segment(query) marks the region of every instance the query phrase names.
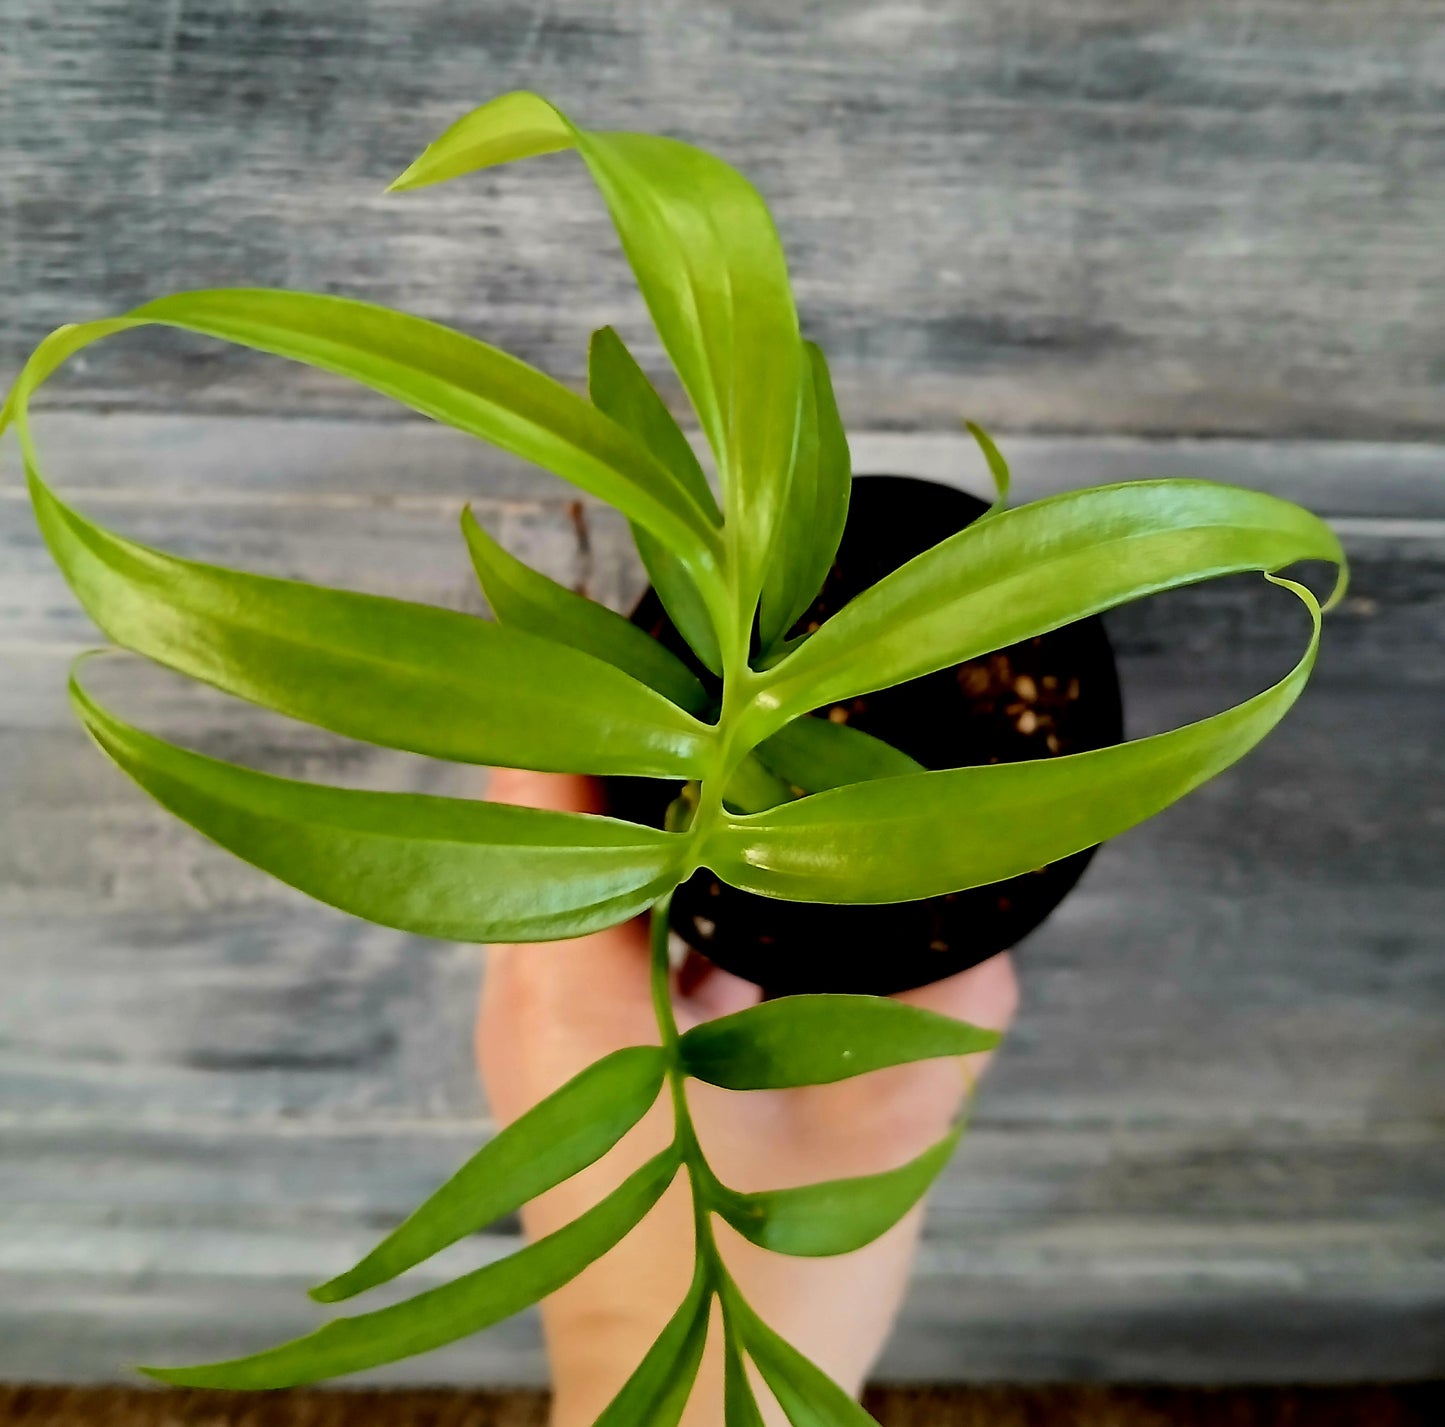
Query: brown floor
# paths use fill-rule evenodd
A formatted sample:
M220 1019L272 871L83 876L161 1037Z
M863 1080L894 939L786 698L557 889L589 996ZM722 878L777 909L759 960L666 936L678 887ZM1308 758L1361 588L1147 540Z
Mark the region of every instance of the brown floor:
M867 1403L885 1427L1438 1427L1445 1422L1445 1383L1399 1387L1318 1389L1180 1390L1099 1387L894 1389L872 1391ZM444 1391L370 1392L303 1391L269 1394L235 1394L137 1389L0 1386L0 1422L9 1427L278 1427L546 1427L545 1398L535 1393L476 1394Z

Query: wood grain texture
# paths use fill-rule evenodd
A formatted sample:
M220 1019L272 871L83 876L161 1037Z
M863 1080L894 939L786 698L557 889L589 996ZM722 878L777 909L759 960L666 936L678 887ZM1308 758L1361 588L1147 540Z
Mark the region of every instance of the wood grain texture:
M717 149L752 175L773 205L791 257L805 324L834 360L846 418L856 426L955 429L963 413L1015 430L1439 437L1444 431L1445 29L1438 0L806 0L783 6L758 0L352 0L342 7L230 0L7 0L0 50L0 367L11 367L48 328L186 286L261 284L343 291L453 321L576 381L589 328L613 320L655 356L600 207L571 159L526 165L403 199L381 197L381 187L459 112L515 86L547 91L594 125L672 132ZM328 379L205 344L149 334L86 355L63 387L72 403L355 414L386 409Z
M1441 855L1445 848L1445 522L1439 446L1041 438L1005 441L1025 497L1115 475L1205 473L1307 499L1337 520L1357 567L1352 597L1331 623L1318 678L1285 727L1245 764L1104 852L1079 890L1021 953L1026 1007L980 1106L968 1146L939 1188L909 1310L880 1371L886 1379L1249 1381L1427 1378L1445 1373L1445 995ZM113 1381L134 1361L222 1356L317 1322L303 1287L344 1267L469 1154L489 1131L468 1056L479 952L365 926L306 902L180 828L99 761L67 714L62 687L67 660L95 637L46 558L10 464L0 488L0 1348L0 1379ZM520 554L623 608L640 581L621 521L562 487L427 426L69 413L48 417L41 430L61 491L127 533L210 559L479 610L454 520L463 498ZM1135 733L1188 720L1250 693L1288 667L1304 635L1298 609L1255 579L1200 585L1114 616ZM95 666L108 696L150 728L267 769L357 786L477 793L481 774L362 746L259 713L133 661ZM393 1383L541 1382L544 1366L530 1316L378 1378ZM856 464L978 483L978 460L961 437L863 433ZM515 1227L503 1223L417 1273L418 1285L509 1250Z

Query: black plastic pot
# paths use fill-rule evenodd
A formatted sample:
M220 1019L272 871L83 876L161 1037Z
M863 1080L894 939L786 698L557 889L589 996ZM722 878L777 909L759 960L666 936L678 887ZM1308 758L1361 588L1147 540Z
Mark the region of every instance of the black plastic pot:
M843 906L788 902L739 891L702 870L676 890L671 924L689 945L716 964L779 995L813 991L889 994L944 978L1017 944L1043 922L1075 885L1094 853L1090 849L1005 882L915 902ZM884 739L931 769L1008 762L1084 751L1116 743L1123 738L1121 697L1113 655L1100 619L1090 619L883 691L817 711ZM950 487L903 476L861 476L854 480L846 529L833 570L818 598L796 628L825 619L860 591L984 513L986 504ZM618 816L659 826L678 785L657 779L607 779L609 807ZM717 681L695 660L651 590L646 592L632 618L685 660L713 688Z

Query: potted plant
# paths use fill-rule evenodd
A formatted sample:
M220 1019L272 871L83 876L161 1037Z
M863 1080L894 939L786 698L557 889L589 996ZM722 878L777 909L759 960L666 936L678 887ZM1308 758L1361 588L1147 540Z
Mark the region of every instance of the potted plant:
M493 347L431 322L340 297L265 290L209 290L164 297L116 319L60 328L31 355L0 415L17 433L43 537L82 604L113 643L266 708L375 744L461 762L607 775L671 788L661 824L427 796L346 790L270 776L174 746L127 723L72 677L73 706L99 748L166 808L233 853L322 901L387 926L470 942L557 940L650 912L659 1037L596 1063L497 1136L356 1266L312 1292L332 1304L384 1283L598 1160L665 1093L677 1120L672 1144L569 1226L448 1284L241 1360L147 1371L167 1383L269 1389L334 1377L428 1350L488 1326L557 1289L626 1235L681 1173L697 1205L695 1272L685 1299L601 1421L675 1423L696 1371L715 1298L726 1343L729 1423L760 1422L744 1363L750 1359L794 1423L864 1423L863 1409L759 1319L734 1286L712 1236L715 1217L779 1254L845 1254L878 1236L920 1199L953 1150L957 1130L914 1161L884 1175L757 1195L720 1184L690 1123L687 1078L739 1091L830 1082L895 1064L986 1050L993 1034L862 990L892 990L899 975L801 964L755 923L757 907L689 908L683 930L714 920L712 951L784 995L678 1035L667 994L669 914L678 888L725 889L783 904L863 906L886 918L1072 858L1157 812L1252 749L1294 703L1315 661L1321 610L1308 589L1275 573L1300 560L1345 564L1338 541L1316 516L1269 495L1195 480L1142 481L1077 491L1006 510L1007 467L977 428L1000 499L946 539L925 538L882 578L839 560L851 490L847 450L822 353L801 338L781 248L766 208L748 181L718 159L673 139L582 130L541 97L514 92L467 115L430 146L392 187L413 189L517 158L574 149L590 169L715 461L721 504L663 402L613 331L593 336L587 399ZM67 357L96 339L147 323L182 328L340 373L555 472L626 514L656 597L631 623L516 562L464 512L463 530L496 620L223 569L144 547L92 523L47 486L27 418L30 396ZM1153 592L1236 571L1257 571L1299 596L1314 623L1303 658L1280 682L1233 708L1177 730L1122 744L1107 675L1094 729L1069 724L1058 673L998 675L1014 728L1049 756L925 769L891 743L815 710L860 710L860 699L943 672L986 695L987 659ZM899 493L877 487L849 538L864 567ZM966 937L901 975L926 980L997 948Z

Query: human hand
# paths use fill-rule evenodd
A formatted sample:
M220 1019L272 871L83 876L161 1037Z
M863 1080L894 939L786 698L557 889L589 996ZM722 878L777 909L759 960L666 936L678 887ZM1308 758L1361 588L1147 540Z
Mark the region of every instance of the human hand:
M744 1192L881 1172L913 1158L946 1133L987 1056L900 1066L831 1085L780 1091L731 1092L689 1081L688 1098L702 1146L722 1182ZM507 1125L586 1066L620 1047L659 1041L650 995L648 936L640 920L562 943L491 947L478 1025L477 1050L482 1079L497 1123ZM680 1175L651 1213L623 1242L542 1303L542 1315L554 1386L553 1427L589 1427L626 1380L686 1293L693 1269L694 1233L688 1185ZM923 1213L919 1206L877 1241L845 1257L802 1259L770 1254L717 1222L718 1245L743 1295L763 1320L855 1395L893 1326L915 1255ZM521 1217L532 1240L555 1230L590 1208L672 1138L672 1110L665 1095L636 1128L594 1166L528 1204ZM1012 1018L1017 994L1011 959L1004 953L977 967L897 998L981 1026L1004 1030ZM674 977L673 1003L680 1030L758 1002L759 989L694 957ZM584 778L497 769L489 795L498 801L577 812L600 812L600 787ZM722 1422L722 1360L717 1323L683 1422L686 1427L715 1427ZM760 1390L768 1427L786 1421Z

